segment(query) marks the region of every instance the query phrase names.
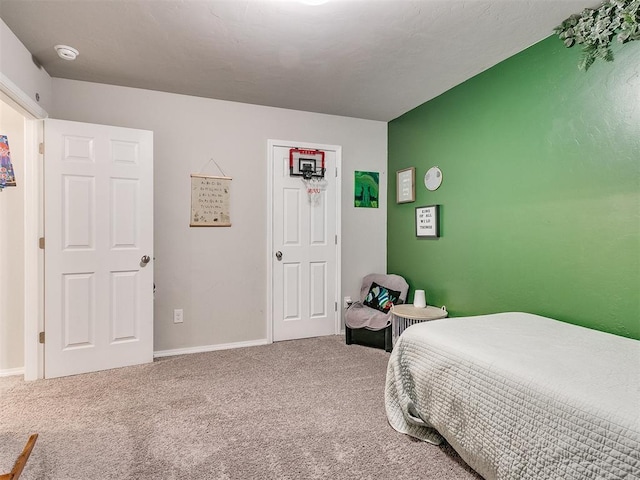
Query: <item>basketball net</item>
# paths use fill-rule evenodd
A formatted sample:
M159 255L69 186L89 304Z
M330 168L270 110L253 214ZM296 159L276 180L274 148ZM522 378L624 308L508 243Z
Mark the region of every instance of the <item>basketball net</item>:
M302 180L306 188L308 196L309 202L312 205L319 205L322 197L322 192L326 190L328 183L324 178L320 177L312 177L306 180L303 176Z

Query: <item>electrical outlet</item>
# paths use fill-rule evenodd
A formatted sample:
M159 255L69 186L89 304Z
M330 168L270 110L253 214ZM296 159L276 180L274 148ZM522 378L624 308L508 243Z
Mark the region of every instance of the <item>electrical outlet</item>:
M174 314L173 319L174 323L183 323L183 318L184 320L183 313L183 309L174 309Z
M350 296L345 296L343 300L343 306L345 309L347 308L353 303L352 300Z

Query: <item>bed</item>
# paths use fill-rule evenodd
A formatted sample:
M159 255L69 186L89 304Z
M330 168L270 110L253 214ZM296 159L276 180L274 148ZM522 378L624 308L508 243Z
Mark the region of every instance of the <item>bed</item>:
M640 479L640 342L527 313L508 312L500 314L444 319L412 326L404 332L395 345L388 364L385 393L385 405L390 425L398 431L434 444L440 444L444 438L471 467L486 479Z

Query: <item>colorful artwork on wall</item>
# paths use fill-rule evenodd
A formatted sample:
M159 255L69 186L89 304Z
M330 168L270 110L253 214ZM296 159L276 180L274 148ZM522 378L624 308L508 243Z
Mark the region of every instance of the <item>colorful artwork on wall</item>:
M378 208L379 204L379 172L375 172L355 171L354 200L354 206L364 208Z
M8 139L6 135L0 135L0 191L4 188L10 186L16 186L16 182L11 160Z

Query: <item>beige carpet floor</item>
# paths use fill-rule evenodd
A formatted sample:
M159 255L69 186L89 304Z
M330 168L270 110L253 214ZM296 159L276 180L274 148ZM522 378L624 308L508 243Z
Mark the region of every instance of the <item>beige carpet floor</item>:
M346 346L342 337L335 336L275 343L271 345L163 358L146 365L44 381L25 382L19 377L0 378L0 472L9 470L31 432L40 435L21 479L31 479L360 479L479 479L448 445L436 447L399 434L388 425L384 409L384 385L388 355L383 351L354 345Z

